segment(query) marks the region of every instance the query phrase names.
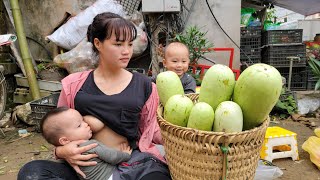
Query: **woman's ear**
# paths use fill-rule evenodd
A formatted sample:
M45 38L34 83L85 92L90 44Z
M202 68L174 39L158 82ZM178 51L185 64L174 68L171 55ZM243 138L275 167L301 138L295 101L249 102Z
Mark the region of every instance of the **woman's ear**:
M101 45L101 43L99 39L98 38L94 38L94 45L98 51L99 49L100 51Z
M69 143L71 141L67 138L65 137L61 137L59 138L59 142L61 145L65 145Z

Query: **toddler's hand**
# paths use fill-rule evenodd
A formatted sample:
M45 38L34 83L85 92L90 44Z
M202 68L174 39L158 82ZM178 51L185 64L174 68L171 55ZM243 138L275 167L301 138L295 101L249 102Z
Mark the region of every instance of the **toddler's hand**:
M120 150L123 152L127 153L131 155L132 151L131 147L126 143L122 143L120 146Z

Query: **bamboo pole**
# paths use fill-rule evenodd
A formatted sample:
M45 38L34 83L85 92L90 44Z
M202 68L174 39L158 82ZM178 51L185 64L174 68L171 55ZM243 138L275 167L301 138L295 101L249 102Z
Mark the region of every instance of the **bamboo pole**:
M32 60L29 53L29 50L26 37L25 35L22 17L19 5L18 0L10 0L15 27L19 43L22 58L26 73L26 77L27 77L30 88L31 94L33 99L39 99L41 98L38 84L35 73L33 67Z

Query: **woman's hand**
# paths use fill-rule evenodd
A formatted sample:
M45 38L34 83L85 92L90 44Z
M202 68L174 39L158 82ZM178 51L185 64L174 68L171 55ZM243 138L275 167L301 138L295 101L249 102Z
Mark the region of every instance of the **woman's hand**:
M59 158L65 159L75 170L76 172L85 178L85 174L80 170L79 166L92 166L97 164L97 162L93 161L86 161L92 158L98 157L98 155L96 154L91 154L83 155L81 154L97 146L99 144L94 143L86 146L80 147L78 146L82 143L86 142L86 140L77 140L79 141L74 141L69 143L66 145L57 147L56 150L56 156Z

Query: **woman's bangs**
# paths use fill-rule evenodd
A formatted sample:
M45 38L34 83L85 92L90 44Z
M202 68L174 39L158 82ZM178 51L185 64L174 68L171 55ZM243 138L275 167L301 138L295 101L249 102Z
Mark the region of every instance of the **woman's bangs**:
M130 42L136 39L137 32L135 26L130 22L123 19L114 19L108 23L106 28L107 30L107 34L106 39L110 39L113 32L114 34L115 32L116 40L117 41L128 41ZM109 24L109 28L108 26Z

